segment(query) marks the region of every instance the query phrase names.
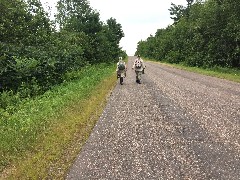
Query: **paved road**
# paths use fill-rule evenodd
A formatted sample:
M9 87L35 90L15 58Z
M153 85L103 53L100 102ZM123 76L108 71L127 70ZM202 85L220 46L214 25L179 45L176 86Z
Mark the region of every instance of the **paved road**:
M135 81L135 74L130 68L133 62L133 57L129 57L127 77L122 85L117 84L104 111L86 144L67 175L66 179L130 179L134 180L149 179L197 179L240 180L240 84L219 79L196 74L153 63L147 62L146 74L143 75L143 84L137 84Z

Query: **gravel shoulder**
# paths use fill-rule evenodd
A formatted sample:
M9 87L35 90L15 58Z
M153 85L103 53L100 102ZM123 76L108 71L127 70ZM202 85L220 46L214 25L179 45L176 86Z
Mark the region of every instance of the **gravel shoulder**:
M240 179L240 84L224 80L193 73L150 62L145 63L147 67L145 73L142 77L143 83L138 85L135 81L135 73L131 68L134 58L129 56L127 76L124 80L124 84L120 85L118 82L109 99L106 107L87 142L68 173L65 179L226 179L231 180Z

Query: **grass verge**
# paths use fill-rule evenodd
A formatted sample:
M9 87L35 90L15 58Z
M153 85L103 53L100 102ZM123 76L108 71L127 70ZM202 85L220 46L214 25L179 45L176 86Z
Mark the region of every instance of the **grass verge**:
M52 91L47 93L42 97L25 103L20 112L25 111L25 117L28 117L29 125L25 123L16 126L21 127L21 128L16 128L15 133L19 133L20 137L11 143L11 147L14 147L20 151L11 150L11 152L6 152L10 146L5 146L4 156L4 160L9 163L3 170L1 174L0 179L64 179L67 171L74 159L81 149L90 134L106 103L106 98L110 91L116 83L116 76L114 72L115 68L115 65L107 66L106 65L101 67L91 67L81 74L81 78L65 84L61 87L57 87ZM16 136L11 129L9 137L3 130L1 133L6 136L5 141ZM26 121L17 111L14 115L22 119L15 122ZM22 127L26 130L31 131L26 134L22 133ZM21 140L28 144L21 143L19 148L17 144ZM29 135L33 138L29 138L26 140L22 140ZM14 123L7 126L9 130ZM31 104L31 108L25 104ZM4 143L0 145L4 147ZM28 116L27 115L27 109L29 114Z
M181 64L172 64L164 62L160 62L155 60L150 59L146 59L146 61L150 61L158 63L169 66L184 70L192 72L194 72L205 75L215 77L232 81L240 83L240 71L239 69L225 68L219 67L209 68L191 67Z

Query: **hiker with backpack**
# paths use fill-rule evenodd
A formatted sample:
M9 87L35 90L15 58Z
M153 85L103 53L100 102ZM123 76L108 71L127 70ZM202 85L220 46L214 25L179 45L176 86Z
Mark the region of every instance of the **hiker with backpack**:
M136 58L132 67L133 70L134 68L136 75L136 82L140 84L141 84L141 75L143 74L145 67L143 60L140 58L140 54L139 56L138 54L137 59Z
M123 78L127 77L126 76L127 67L125 63L122 59L122 57L119 57L119 63L118 61L116 70L117 74L117 78L120 78L120 84L123 85Z

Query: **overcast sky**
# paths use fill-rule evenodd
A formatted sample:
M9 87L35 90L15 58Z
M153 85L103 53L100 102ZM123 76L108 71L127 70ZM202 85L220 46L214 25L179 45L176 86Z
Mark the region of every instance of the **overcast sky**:
M171 2L178 5L182 5L186 6L186 0L125 0L89 0L92 9L97 10L100 14L101 22L102 20L105 24L107 19L115 18L118 23L122 25L122 29L125 35L125 37L121 39L120 45L122 49L126 51L128 55L134 55L137 47L137 43L141 40L144 40L152 34L154 37L156 30L162 28L166 28L168 25L173 23L172 19L170 18L170 14L168 9L171 7ZM41 0L43 5L47 2L48 6L52 6L52 15L54 12L54 8L57 0Z

